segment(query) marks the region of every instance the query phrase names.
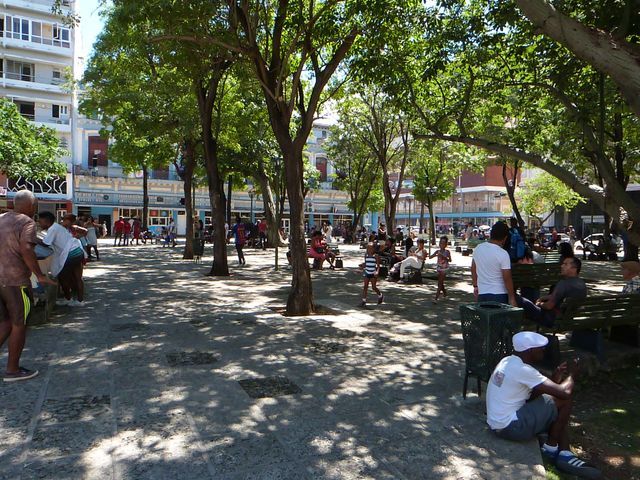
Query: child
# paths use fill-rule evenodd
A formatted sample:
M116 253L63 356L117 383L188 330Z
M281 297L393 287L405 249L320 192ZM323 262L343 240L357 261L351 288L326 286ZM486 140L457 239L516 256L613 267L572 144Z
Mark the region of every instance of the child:
M438 285L434 303L438 302L440 291L445 298L447 296L444 283L445 277L451 261L451 255L449 250L447 250L448 242L448 237L444 236L440 238L439 247L441 248L429 257L432 258L437 257L437 262L436 269L438 276Z
M364 261L364 286L361 307L365 307L366 305L367 295L369 282L371 281L372 290L378 295L378 304L382 303L384 298L381 292L377 287L377 280L379 273L380 264L379 257L375 252L375 247L373 243L368 243Z

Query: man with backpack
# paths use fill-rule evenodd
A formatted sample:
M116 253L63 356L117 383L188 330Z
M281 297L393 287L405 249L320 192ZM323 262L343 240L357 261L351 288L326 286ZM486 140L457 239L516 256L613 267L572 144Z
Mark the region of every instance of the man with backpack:
M509 234L510 236L508 252L512 263L515 263L524 258L526 251L526 246L524 230L519 226L516 218L512 217L510 220L510 225Z

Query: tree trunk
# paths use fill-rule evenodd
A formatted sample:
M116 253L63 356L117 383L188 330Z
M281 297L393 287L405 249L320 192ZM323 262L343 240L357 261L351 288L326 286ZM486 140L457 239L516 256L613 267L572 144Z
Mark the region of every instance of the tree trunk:
M313 298L311 277L307 254L307 248L304 229L304 200L302 180L303 176L303 169L302 146L293 142L288 151L283 150L283 154L290 211L290 235L289 242L291 254L292 274L292 287L288 297L286 311L288 315L308 315L313 313L315 309Z
M280 246L286 246L280 236L279 227L276 220L276 207L273 197L273 193L266 173L257 171L254 176L256 183L260 184L260 189L262 193L263 206L267 225L267 238L269 247L273 247L277 244Z
M220 83L222 72L212 77L206 86L197 85L196 89L204 150L205 165L207 174L209 197L212 214L214 253L213 263L209 275L218 276L229 276L224 223L225 223L225 206L224 191L218 163L218 146L217 141L213 136L213 111Z
M556 10L547 0L516 0L517 4L526 17L542 32L568 49L576 56L589 64L597 70L609 76L618 86L630 107L636 115L640 117L640 52L635 45L631 44L624 39L615 37L608 32L588 27Z
M508 197L510 201L514 214L518 222L518 225L521 226L526 225L522 217L517 204L515 196L515 189L517 185L518 162L516 161L514 164L514 169L513 174L511 179L508 179L507 174L507 163L505 160L503 163L502 173L504 184L506 188Z
M420 202L421 204L420 214L419 225L420 234L424 233L424 222L425 206L425 202Z
M433 210L433 201L430 195L427 200L429 216L430 224L430 240L432 245L436 245L435 226L435 220Z
M395 228L395 220L399 198L399 194L402 183L402 178L399 176L398 184L395 195L391 190L389 183L389 176L385 166L383 170L383 191L385 199L384 213L387 232L392 232ZM378 227L373 225L372 225L372 230Z
M148 189L148 169L145 163L142 165L143 179L143 204L142 227L143 231L148 230L148 208L149 204Z
M186 224L186 234L184 251L183 255L183 259L194 259L193 243L194 235L194 225L193 221L194 215L194 200L192 194L194 170L196 161L194 147L192 142L186 140L183 155L184 163L183 165L184 169L182 174L183 184L183 189L185 202Z
M226 222L230 227L233 223L233 219L231 218L232 214L231 203L232 194L233 178L232 174L229 174L227 184L226 210Z

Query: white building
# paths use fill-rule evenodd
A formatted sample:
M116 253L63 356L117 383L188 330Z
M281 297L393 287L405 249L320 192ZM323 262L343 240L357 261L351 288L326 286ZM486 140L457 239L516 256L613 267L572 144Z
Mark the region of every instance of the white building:
M0 96L11 99L18 107L21 114L37 124L53 128L60 139L61 145L69 151L69 156L60 159L71 166L77 116L77 102L74 93L64 85L68 77L76 78L78 71L78 59L76 53L76 31L65 24L64 17L52 12L54 0L3 0L0 4ZM70 208L72 196L71 167L67 177L44 182L32 182L25 178L3 180L10 196L15 190L26 187L34 191L41 200L41 209L62 212ZM65 15L75 13L75 1L66 0L61 3Z

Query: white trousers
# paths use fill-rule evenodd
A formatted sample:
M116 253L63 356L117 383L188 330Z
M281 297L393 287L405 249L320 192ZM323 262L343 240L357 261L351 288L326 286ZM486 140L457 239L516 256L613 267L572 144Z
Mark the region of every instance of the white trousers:
M410 256L403 260L400 264L400 279L404 278L405 271L407 267L420 268L421 268L422 264L416 257Z

